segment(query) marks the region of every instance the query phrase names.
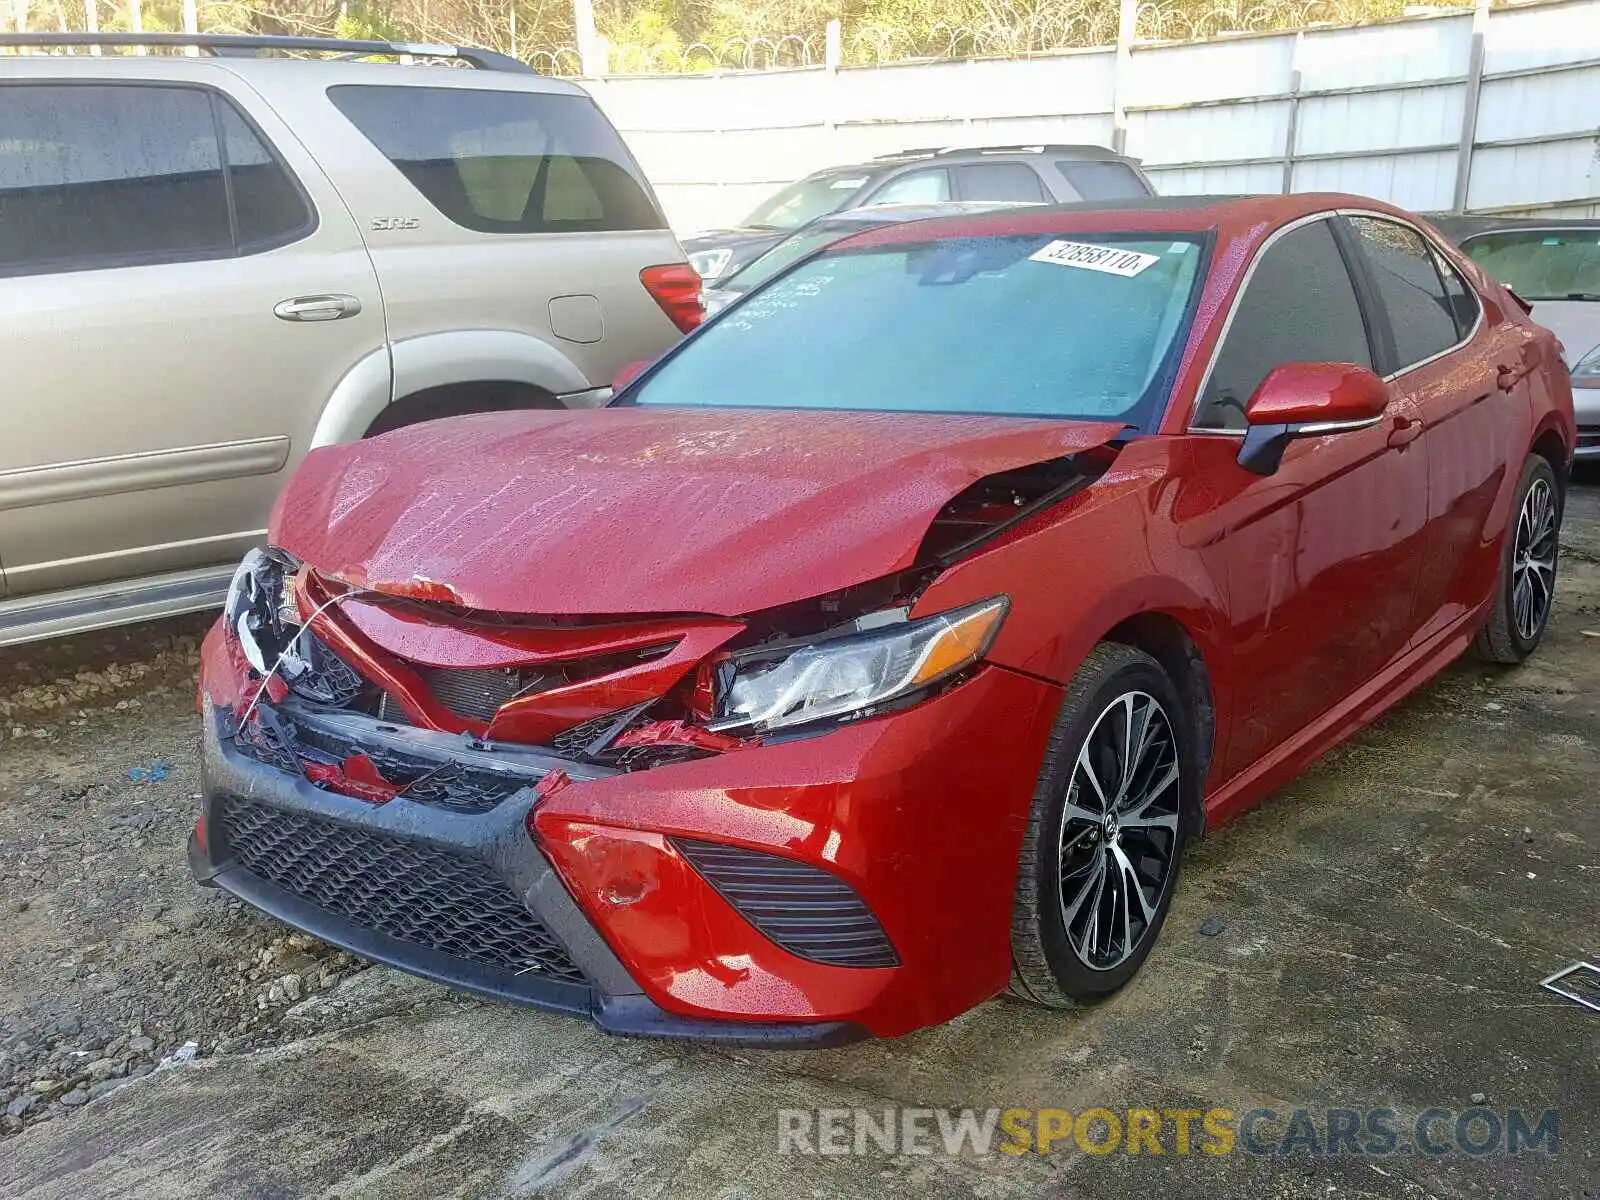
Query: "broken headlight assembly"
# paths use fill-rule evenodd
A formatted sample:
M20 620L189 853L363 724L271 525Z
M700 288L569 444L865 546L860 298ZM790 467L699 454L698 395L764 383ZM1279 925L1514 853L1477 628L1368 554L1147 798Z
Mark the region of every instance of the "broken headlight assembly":
M294 579L301 565L293 557L274 549L253 548L244 556L230 584L223 611L227 628L237 641L247 662L259 673L265 675L300 630L298 609L293 592Z
M990 647L1008 610L1008 599L1000 596L962 608L910 621L904 609L868 614L842 630L807 642L770 644L730 656L716 669L716 712L708 727L718 731L758 733L827 719L860 715L885 703L917 693L975 664Z

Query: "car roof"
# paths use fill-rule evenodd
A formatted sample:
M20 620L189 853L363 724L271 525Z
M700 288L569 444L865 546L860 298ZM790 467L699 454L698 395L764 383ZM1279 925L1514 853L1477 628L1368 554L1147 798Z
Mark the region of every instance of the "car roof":
M1128 232L1216 234L1254 244L1288 221L1348 209L1371 211L1412 221L1416 216L1385 202L1344 193L1308 193L1289 195L1234 196L1162 196L1009 208L1001 211L920 221L913 227L901 222L854 234L833 248L902 244L951 238L1013 235Z
M796 234L808 229L838 226L869 226L946 216L969 215L1028 206L1036 201L953 201L876 205L865 206L820 216L795 230Z
M1594 230L1600 230L1600 218L1543 218L1536 216L1506 217L1457 216L1441 216L1432 219L1432 223L1455 244L1460 245L1466 241L1486 233L1525 231L1548 231L1552 232Z
M259 57L236 54L190 57L182 55L114 53L99 55L76 53L0 57L0 70L11 80L123 80L193 82L220 82L225 75L243 79L264 94L290 90L318 89L339 84L384 85L588 95L581 87L570 82L536 74L428 64L278 57Z
M813 178L852 174L875 174L914 164L933 162L967 162L1014 157L1037 157L1043 155L1079 161L1106 161L1137 165L1139 160L1123 155L1103 146L1087 144L1059 144L1038 143L1022 145L916 148L884 154L868 160L831 166L811 173L805 178Z

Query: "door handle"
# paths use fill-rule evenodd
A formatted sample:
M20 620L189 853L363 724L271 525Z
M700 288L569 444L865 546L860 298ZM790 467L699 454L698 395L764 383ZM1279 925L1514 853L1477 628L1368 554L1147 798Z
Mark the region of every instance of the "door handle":
M1387 439L1387 445L1392 448L1397 448L1405 446L1420 436L1424 428L1422 421L1401 416L1395 418Z
M1526 365L1510 365L1502 364L1497 367L1496 385L1500 391L1508 391L1531 372L1531 368Z
M318 322L335 320L359 314L361 310L361 302L353 296L339 294L295 297L281 301L273 309L274 315L282 320L304 322Z

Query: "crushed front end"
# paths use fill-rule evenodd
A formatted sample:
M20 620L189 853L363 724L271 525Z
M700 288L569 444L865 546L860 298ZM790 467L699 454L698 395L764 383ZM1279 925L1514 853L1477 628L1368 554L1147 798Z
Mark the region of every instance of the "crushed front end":
M926 618L911 611L922 576L893 578L755 616L540 617L471 611L446 586L425 580L379 585L325 576L274 550L248 556L202 652L205 795L190 854L197 877L355 953L461 988L593 1018L608 1031L785 1044L833 1044L866 1034L893 1035L950 1017L1003 987L1010 963L1005 931L1021 818L1060 692L1051 685L982 661L1006 608L1003 598Z

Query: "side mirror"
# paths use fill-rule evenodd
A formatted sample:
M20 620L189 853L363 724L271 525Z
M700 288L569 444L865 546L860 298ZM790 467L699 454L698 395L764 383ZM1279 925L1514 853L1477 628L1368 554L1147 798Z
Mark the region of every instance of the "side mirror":
M1348 363L1294 363L1277 366L1264 379L1244 408L1248 429L1238 456L1239 465L1263 476L1277 471L1289 441L1370 427L1381 420L1389 400L1389 387L1368 368Z
M654 360L641 360L626 364L617 370L613 378L612 385L613 395L619 394L636 378L652 365Z

